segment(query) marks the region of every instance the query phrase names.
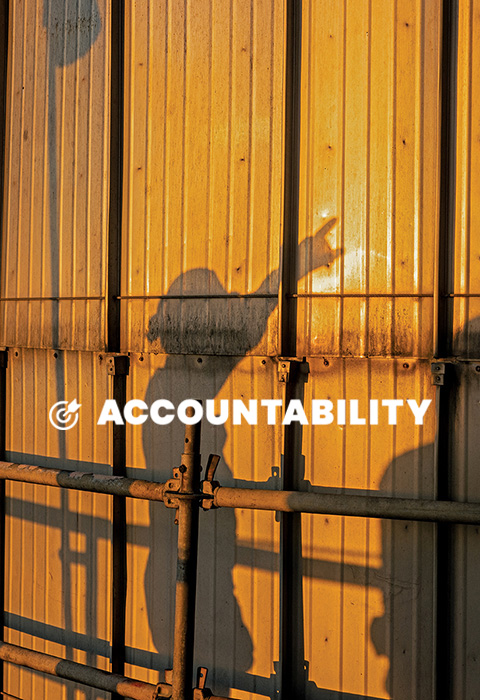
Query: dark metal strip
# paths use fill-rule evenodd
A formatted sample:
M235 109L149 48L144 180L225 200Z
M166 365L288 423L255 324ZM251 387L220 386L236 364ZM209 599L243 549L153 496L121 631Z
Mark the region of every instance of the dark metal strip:
M297 271L300 167L301 89L302 15L302 3L297 0L286 0L285 112L284 141L284 185L283 238L281 268L282 294L280 300L280 355L286 357L296 357L297 317ZM303 664L303 602L301 576L298 558L301 553L301 520L299 514L282 514L280 537L280 692L282 700L303 696L303 688L298 686L298 664ZM301 456L300 436L301 427L293 425L286 427L284 432L283 465L283 489L294 488L301 477L299 473ZM297 396L297 392L302 390L298 376L292 376L292 380L286 384L285 400Z
M458 0L443 0L441 76L441 132L438 267L438 293L437 326L435 353L440 356L452 355L453 345L454 280L456 169L457 56L458 48ZM452 570L452 528L444 523L437 526L437 562L436 581L437 589L436 612L436 646L435 675L437 700L453 699L453 625L452 592L453 579ZM438 499L447 500L451 499L451 453L453 421L452 403L454 368L448 367L444 387L438 389L438 426L436 439Z
M107 341L106 345L109 352L119 352L121 340L120 329L120 304L118 297L121 291L122 225L124 116L125 6L124 0L115 0L111 5L111 77L110 164L109 169L110 181L109 204L108 262ZM125 498L121 496L113 496L112 536L113 595L112 606L112 672L123 675L125 660L126 575L126 511ZM125 476L125 426L113 425L113 442L112 473L116 476ZM113 398L121 409L126 404L126 376L121 374L113 374ZM112 700L118 700L119 694L112 693Z

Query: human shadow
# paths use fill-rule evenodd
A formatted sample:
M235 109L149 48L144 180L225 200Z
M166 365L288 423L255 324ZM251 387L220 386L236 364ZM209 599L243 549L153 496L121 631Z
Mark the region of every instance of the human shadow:
M151 376L144 400L149 406L158 398L168 399L176 406L184 399L211 399L217 397L237 365L259 344L266 330L270 316L277 306L280 271L276 269L266 277L254 293L246 295L228 293L212 270L200 268L187 271L175 279L149 322L147 337L151 345L167 354L164 366ZM203 587L202 604L197 615L196 648L203 650L196 663L211 667L211 683L217 693L228 693L252 666L253 652L252 643L235 596L232 572L235 562L236 517L232 509L222 509L200 519L199 558L200 564L199 587ZM150 631L160 658L172 658L176 534L171 513L160 504L150 503L150 524L155 535L155 545L149 553L145 576L145 585ZM168 426L159 426L150 421L144 423L142 437L145 460L156 481L164 481L171 476L171 469L178 459L178 446L182 444L184 426L177 419ZM333 218L325 223L314 236L306 238L299 246L298 258L309 261L309 268L313 270L330 265L341 253L340 249L332 250L325 238L337 221ZM224 426L212 426L204 421L202 443L221 456L227 436ZM218 476L223 485L233 485L238 475L223 459ZM206 582L203 562L214 561L214 570L208 573ZM215 548L215 556L204 550L207 542ZM269 683L268 691L274 695L273 684Z

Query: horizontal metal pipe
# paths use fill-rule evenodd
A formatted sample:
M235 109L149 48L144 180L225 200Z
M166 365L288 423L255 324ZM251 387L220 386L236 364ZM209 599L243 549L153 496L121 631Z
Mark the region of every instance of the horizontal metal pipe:
M213 500L215 506L289 512L299 512L364 517L472 524L480 524L480 503L470 503L359 495L327 494L307 492L216 487ZM163 501L165 484L116 476L78 472L4 462L0 461L0 478L23 482L157 501Z
M165 484L118 476L69 471L0 461L0 479L6 479L23 482L39 484L78 490L145 499L155 501L163 501Z
M437 522L446 522L464 524L480 524L480 504L374 496L326 494L307 492L218 487L214 492L214 506L292 512L316 513L321 514Z
M114 692L123 697L131 698L133 700L155 700L157 686L127 678L121 675L113 674L88 666L10 644L0 642L0 659L7 662L68 680L81 683L85 685L109 692ZM163 692L168 692L170 686L164 685Z

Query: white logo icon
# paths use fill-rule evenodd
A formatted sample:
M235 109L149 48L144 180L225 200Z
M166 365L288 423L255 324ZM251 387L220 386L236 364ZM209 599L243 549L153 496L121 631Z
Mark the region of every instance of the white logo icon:
M49 419L52 426L59 430L68 430L74 427L78 421L79 416L78 411L81 406L75 398L73 401L69 402L65 400L55 403L51 408L49 412Z

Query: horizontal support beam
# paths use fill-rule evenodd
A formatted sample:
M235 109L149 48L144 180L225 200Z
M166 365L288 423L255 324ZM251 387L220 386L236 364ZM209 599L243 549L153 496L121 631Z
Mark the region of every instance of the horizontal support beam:
M157 686L101 670L57 657L23 648L12 644L0 643L0 659L6 662L25 667L41 672L109 692L114 692L123 697L131 698L133 700L155 700L158 696L158 691L162 691L161 697L169 697L170 686L163 684Z
M77 490L143 499L155 501L163 501L165 485L161 483L118 476L88 473L4 462L0 460L0 479L5 479L22 482L38 484Z
M471 503L400 498L371 495L336 494L260 489L229 488L220 486L214 490L213 503L216 507L240 508L286 512L298 512L334 515L466 524L480 524L480 503ZM165 484L117 476L69 471L0 461L0 478L16 481L156 501L163 501L166 489ZM171 493L172 497L180 498L179 494ZM206 498L199 493L198 498Z
M214 492L214 505L218 507L227 507L286 512L314 513L328 515L351 516L435 522L446 522L462 524L480 524L480 504L456 502L344 494L326 494L307 492L217 487Z

